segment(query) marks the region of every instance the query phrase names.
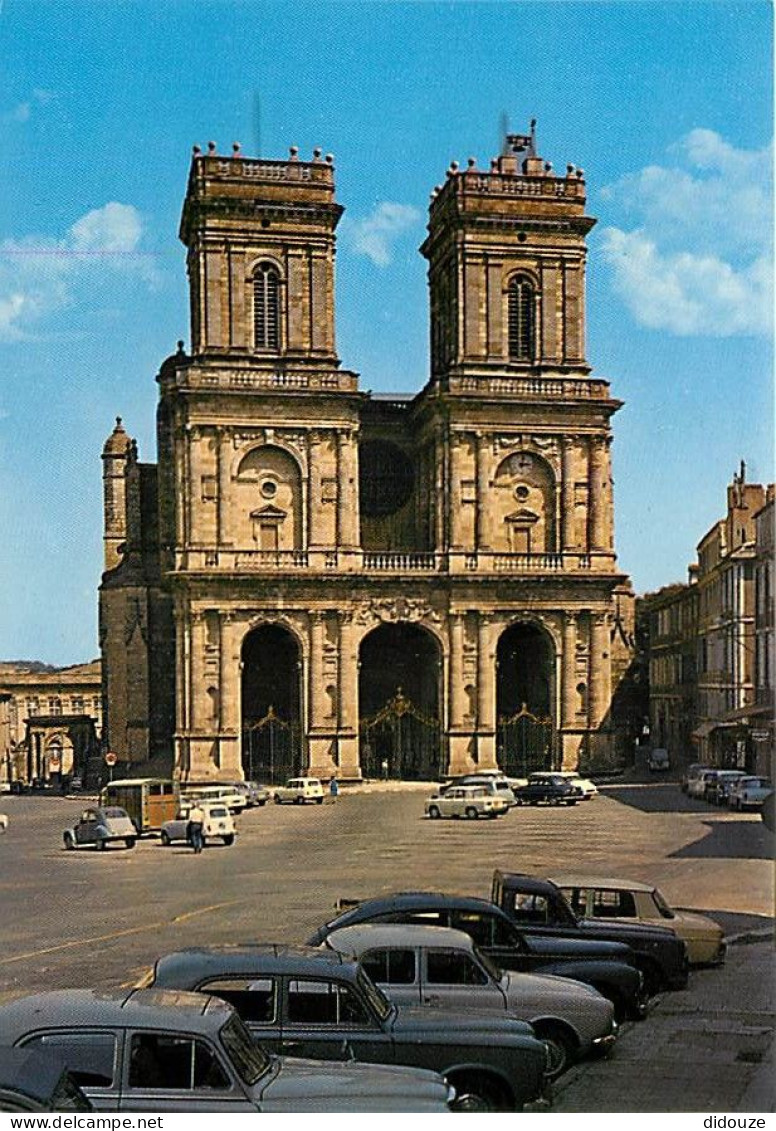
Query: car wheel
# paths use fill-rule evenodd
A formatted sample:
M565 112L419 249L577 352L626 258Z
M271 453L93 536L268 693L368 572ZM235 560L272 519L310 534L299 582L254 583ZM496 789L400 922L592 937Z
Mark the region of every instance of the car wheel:
M105 850L107 842L104 838L96 839L96 848L101 851Z
M470 806L465 809L465 814L466 818L471 819L478 819L479 814L476 808Z
M160 836L160 840L163 847L169 847L171 843L171 839L168 833L164 830L162 830Z
M134 849L136 842L136 838L132 837L126 837L125 840L125 844L128 849Z
M229 834L222 837L224 845L229 846L233 844L235 839L233 834Z
M548 1051L548 1063L546 1074L548 1078L555 1079L565 1071L573 1061L575 1052L575 1045L572 1037L569 1032L557 1025L534 1025L537 1037L545 1043Z
M274 797L274 803L278 805L282 804L280 796L276 794Z
M323 803L324 799L323 797L319 797L321 798L316 798L316 803L319 804L319 805Z
M441 816L441 812L437 806L433 805L429 807L428 814L429 818L434 819L439 819Z
M568 799L565 803L569 806L573 806L577 804L577 799Z
M300 805L304 803L304 798L300 796L297 796L294 800L296 804Z
M476 1073L464 1073L459 1076L454 1074L448 1078L448 1082L455 1088L456 1097L451 1106L451 1110L455 1112L474 1113L503 1112L511 1107L498 1083L484 1075Z
M265 799L258 801L258 805L259 807L263 807L267 804L267 800L265 797Z
M75 849L75 841L72 834L70 832L66 832L63 837L65 849L70 850Z
M663 985L663 979L659 967L647 959L640 966L644 981L644 990L649 997L652 997L659 993Z

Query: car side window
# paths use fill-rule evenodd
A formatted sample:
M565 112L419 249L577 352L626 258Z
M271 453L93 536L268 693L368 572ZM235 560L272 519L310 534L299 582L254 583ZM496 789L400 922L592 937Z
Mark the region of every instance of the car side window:
M371 1025L371 1020L362 1002L350 987L322 980L290 979L288 983L288 992L287 1016L290 1023L317 1025Z
M547 900L544 896L533 893L519 893L515 893L513 916L516 922L528 924L543 924L548 922L548 905Z
M129 1078L129 1088L157 1090L204 1090L229 1088L230 1082L214 1051L203 1041L191 1037L160 1033L134 1033L131 1039Z
M76 1082L82 1087L95 1088L110 1088L114 1085L116 1058L116 1038L113 1033L80 1031L76 1032L60 1032L39 1035L26 1042L24 1047L42 1048L56 1053L65 1064Z
M414 984L416 980L416 959L415 952L410 949L389 949L378 949L367 952L361 957L361 963L364 969L373 981L377 983L400 985Z
M419 911L404 911L392 913L388 916L384 917L382 921L386 921L402 923L409 923L427 926L449 926L449 917L446 910Z
M593 910L595 916L611 918L622 917L636 917L635 901L632 893L624 891L595 890L593 900Z
M275 980L271 978L216 978L202 983L197 989L212 994L232 1004L245 1022L255 1024L271 1024L277 1020L277 989Z
M487 984L487 978L485 974L469 955L456 951L440 949L428 950L426 957L427 984L475 986Z

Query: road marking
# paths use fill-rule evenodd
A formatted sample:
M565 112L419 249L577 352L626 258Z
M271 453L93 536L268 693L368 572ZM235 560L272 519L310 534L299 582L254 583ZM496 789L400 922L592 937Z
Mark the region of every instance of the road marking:
M200 908L175 916L171 921L173 923L179 923L201 914L242 903L248 902L248 899L239 899L216 904Z

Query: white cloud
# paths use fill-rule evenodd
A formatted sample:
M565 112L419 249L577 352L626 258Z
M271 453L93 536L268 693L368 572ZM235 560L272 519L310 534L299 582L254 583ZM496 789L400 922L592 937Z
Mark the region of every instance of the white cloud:
M56 97L54 92L39 88L35 88L30 99L21 102L7 111L0 113L0 122L7 123L22 124L30 120L34 106L43 106L48 104Z
M772 146L759 150L739 150L710 129L695 129L668 149L675 162L669 166L653 165L625 176L602 190L602 196L637 226L626 231L623 225L604 230L604 251L614 273L614 285L638 323L680 334L706 334L718 336L772 332L772 283L770 267L772 232Z
M74 223L62 239L32 236L16 240L8 239L0 243L0 340L17 340L28 336L39 320L66 307L91 284L104 285L106 272L130 275L152 285L158 280L151 257L139 250L143 229L141 217L134 206L111 202L101 208L90 211Z
M344 218L341 227L343 238L352 251L367 256L377 267L387 267L392 260L393 245L402 234L416 225L420 219L420 212L414 206L385 201L377 204L369 215L361 219Z

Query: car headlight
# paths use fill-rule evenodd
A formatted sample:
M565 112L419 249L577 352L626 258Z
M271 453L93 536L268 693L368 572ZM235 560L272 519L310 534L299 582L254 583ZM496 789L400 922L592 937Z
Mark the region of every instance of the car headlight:
M456 1097L456 1090L454 1086L449 1083L450 1082L445 1081L447 1085L447 1102L448 1106L452 1105Z

